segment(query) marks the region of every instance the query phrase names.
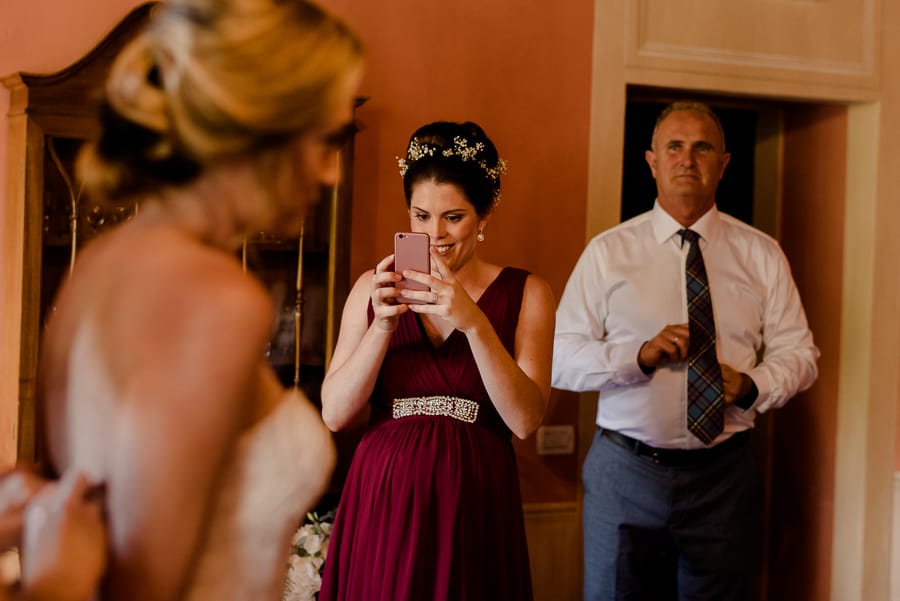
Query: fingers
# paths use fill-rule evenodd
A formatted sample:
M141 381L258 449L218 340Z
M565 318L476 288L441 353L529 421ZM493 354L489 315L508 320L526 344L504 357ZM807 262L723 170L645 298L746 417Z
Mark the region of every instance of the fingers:
M681 361L687 358L688 348L688 341L684 338L676 336L671 336L665 340L666 351L673 362Z
M70 511L79 511L82 506L91 507L90 512L99 511L99 505L96 501L103 495L97 495L98 485L92 484L86 475L80 472L67 472L60 481L51 483L45 486L29 505L26 515L34 511L39 514L44 513L54 514Z
M34 473L22 468L13 468L0 477L0 514L10 508L23 506L43 488L47 481Z
M403 272L403 277L408 280L420 283L428 287L428 290L415 290L407 289L400 292L403 299L416 301L428 306L448 305L452 303L457 283L447 271L442 258L433 253L432 268L437 270L430 274L408 270Z
M49 484L33 499L26 509L24 538L22 548L22 585L29 598L57 599L61 601L90 598L104 570L106 563L106 539L102 508L103 504L102 486L93 485L84 474L67 472L60 481Z
M395 288L393 279L390 283L376 282L373 283L372 299L374 306L385 305L396 305L400 292Z
M388 268L393 266L395 255L391 254L381 260L377 265L375 269L375 273L378 274L384 272L393 271L388 269Z
M675 361L677 356L677 348L670 338L663 338L659 336L655 337L647 341L640 347L637 360L639 365L643 368L651 370L666 365Z
M397 303L397 297L398 293L395 287L396 282L402 280L401 276L393 271L394 255L390 254L379 262L376 267L372 279L372 287L371 296L373 305L377 313L377 308L381 305L393 305Z
M13 546L21 544L22 535L24 524L24 512L26 505L46 486L47 481L35 474L25 469L19 468L12 468L0 477L0 550L5 550Z
M453 285L454 281L452 274L443 257L433 247L430 250L431 259L430 263L431 273L428 274L416 271L407 270L402 273L403 278L423 284L431 290L440 294L443 290L447 290L447 287L442 287L441 284ZM431 294L426 292L412 291L407 291L402 294L404 298L416 300L426 304L437 304L440 302L435 300Z
M436 249L434 247L430 248L431 260L431 265L432 275L442 280L447 280L450 275L450 271L444 259Z
M419 290L405 289L398 291L398 301L403 302L413 301L429 305L434 305L440 302L440 297L448 288L445 282L435 276L416 271L407 270L401 275L407 280L420 283L428 287L426 290Z
M382 303L373 301L374 324L380 329L384 331L393 331L398 322L398 317L410 309L407 304L397 301L395 297L397 293L392 293L394 296Z
M409 305L410 310L416 313L427 314L439 318L450 325L455 329L466 332L475 327L486 319L482 311L458 282L451 283L437 282L435 289L430 292L420 293L426 300L426 304L417 304Z
M689 331L686 324L671 324L662 329L653 339L654 345L660 352L663 364L683 361L687 359L689 348Z
M736 400L742 398L749 392L750 386L749 377L726 364L720 363L721 373L722 373L723 391L724 402L729 405Z
M443 279L442 270L447 268L440 259L436 261L432 258L431 265L432 273L428 274L416 271L406 270L402 273L391 271L394 267L394 255L390 255L382 260L376 267L372 282L372 293L373 305L381 304L391 306L408 303L410 300L428 304L437 302L431 290ZM396 283L404 279L421 283L428 287L427 291L401 290L396 288ZM393 315L401 313L407 309L403 309Z
M372 277L370 297L376 323L381 330L392 331L397 325L397 317L408 310L407 306L397 301L399 292L394 285L403 278L393 271L395 255L391 254L380 261L377 265Z
M93 504L97 497L96 493L97 485L93 484L84 473L78 472L70 474L65 474L61 480L57 496L60 507L76 507L86 503Z
M52 482L45 486L26 508L25 514L26 546L33 548L39 547L39 541L64 533L69 523L77 523L81 528L97 530L102 522L105 491L102 485L92 483L85 474L78 472L67 472L59 482Z
M426 273L408 270L401 273L404 278L424 284L433 290L439 290L437 283L442 283L452 284L455 282L452 271L446 259L434 246L429 248L430 260L430 273Z
M639 364L648 368L654 368L686 360L689 352L689 329L687 324L669 324L640 348L638 355Z
M689 350L690 334L688 324L670 324L661 331L660 335L668 339L675 348L675 355L681 360L687 359Z
M398 296L398 301L402 303L407 303L411 305L436 305L441 303L441 298L438 292L434 290L422 290L404 289L399 291Z

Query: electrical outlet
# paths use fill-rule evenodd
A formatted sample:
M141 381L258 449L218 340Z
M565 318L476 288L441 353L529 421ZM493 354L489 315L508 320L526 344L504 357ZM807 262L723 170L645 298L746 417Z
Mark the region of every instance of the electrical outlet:
M575 453L575 430L573 425L546 425L539 427L536 434L537 448L538 455L562 455Z

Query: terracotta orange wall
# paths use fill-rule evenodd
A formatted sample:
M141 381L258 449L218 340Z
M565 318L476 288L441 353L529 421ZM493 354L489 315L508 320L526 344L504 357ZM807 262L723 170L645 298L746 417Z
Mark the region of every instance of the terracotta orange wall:
M54 71L66 66L86 52L131 8L141 3L137 0L92 0L88 2L72 2L65 0L12 0L0 2L0 77L19 71L42 73ZM0 86L0 174L0 193L5 195L6 183L7 131L6 115L9 107L9 97L5 88Z
M446 0L441 2L340 0L322 0L360 33L368 47L370 59L361 94L370 99L357 111L361 130L356 143L351 271L359 275L391 251L393 232L409 227L395 156L403 154L408 137L420 125L435 120L474 120L484 127L510 166L503 182L502 200L479 251L487 260L524 267L547 279L559 298L569 273L583 247L587 176L593 0L579 0L551 5L517 0ZM532 439L517 443L525 501L574 501L577 475L575 456L537 457ZM577 397L555 391L554 408L547 422L576 424Z
M558 297L583 245L587 178L593 0L577 0L552 5L518 0L446 0L441 2L346 0L321 0L321 4L344 17L363 37L371 56L361 94L369 98L358 114L360 125L356 151L351 269L355 277L390 252L393 232L408 227L395 156L402 153L409 135L419 125L438 119L477 121L485 128L510 166L503 183L503 197L480 251L490 261L524 267L548 279ZM0 2L0 76L16 71L53 72L78 58L139 1L131 0L30 0L26 2ZM575 456L540 458L535 454L533 439L518 444L525 501L570 501L575 499ZM578 415L574 397L554 392L554 408L547 422L575 424ZM6 119L0 120L0 167L6 163ZM5 115L9 105L4 89L0 93L0 112ZM0 190L5 190L5 172L0 168Z
M66 66L91 49L114 24L139 2L135 0L95 0L84 2L73 2L66 0L0 0L0 77L19 71L39 73L53 72ZM0 363L3 367L3 378L0 382L0 403L12 404L18 393L17 380L13 379L17 371L18 357L11 357L6 342L17 338L16 333L3 331L0 336L4 343ZM6 117L9 107L9 95L4 86L0 85L0 201L3 205L2 215L6 212L8 126ZM0 466L13 461L16 455L16 439L15 408L5 405L0 414ZM7 269L14 256L10 255L0 227L0 269ZM3 288L4 284L0 280L0 313L7 316L18 308L4 306L6 297L16 293Z
M480 250L488 260L519 265L543 275L559 293L583 243L584 202L586 195L592 1L580 0L554 5L516 0L450 0L439 2L396 0L381 3L358 0L322 0L360 32L369 50L369 66L361 94L370 98L358 113L362 130L357 139L352 268L355 274L369 268L391 250L393 232L408 225L395 157L403 153L409 135L418 126L435 119L474 120L485 128L510 166L503 183L503 199Z

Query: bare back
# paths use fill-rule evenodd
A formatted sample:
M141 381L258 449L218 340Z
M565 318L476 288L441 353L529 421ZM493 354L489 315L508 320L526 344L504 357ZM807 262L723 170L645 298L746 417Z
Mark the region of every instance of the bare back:
M263 347L271 329L271 303L261 286L243 273L238 262L226 252L206 247L171 227L142 223L139 218L92 242L81 255L75 271L62 290L44 339L39 386L50 462L59 472L74 466L106 483L112 558L109 583L111 598L148 599L178 598L188 583L223 469L231 459L240 436L276 404L284 392L263 362Z

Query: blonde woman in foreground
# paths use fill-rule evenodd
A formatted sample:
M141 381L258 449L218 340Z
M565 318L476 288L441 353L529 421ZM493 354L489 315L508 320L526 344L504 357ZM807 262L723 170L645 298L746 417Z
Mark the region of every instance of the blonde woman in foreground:
M98 598L158 601L177 599L256 600L280 599L291 533L328 483L336 452L317 411L300 393L284 390L264 360L264 348L273 327L273 302L259 281L243 271L236 253L245 235L261 231L277 235L296 234L308 203L337 178L337 149L349 127L363 57L359 41L344 25L305 0L174 0L159 5L148 29L125 48L110 72L98 139L79 156L79 175L92 198L141 206L135 218L89 243L61 292L43 346L40 385L49 464L58 472L75 468L105 485L110 563Z

